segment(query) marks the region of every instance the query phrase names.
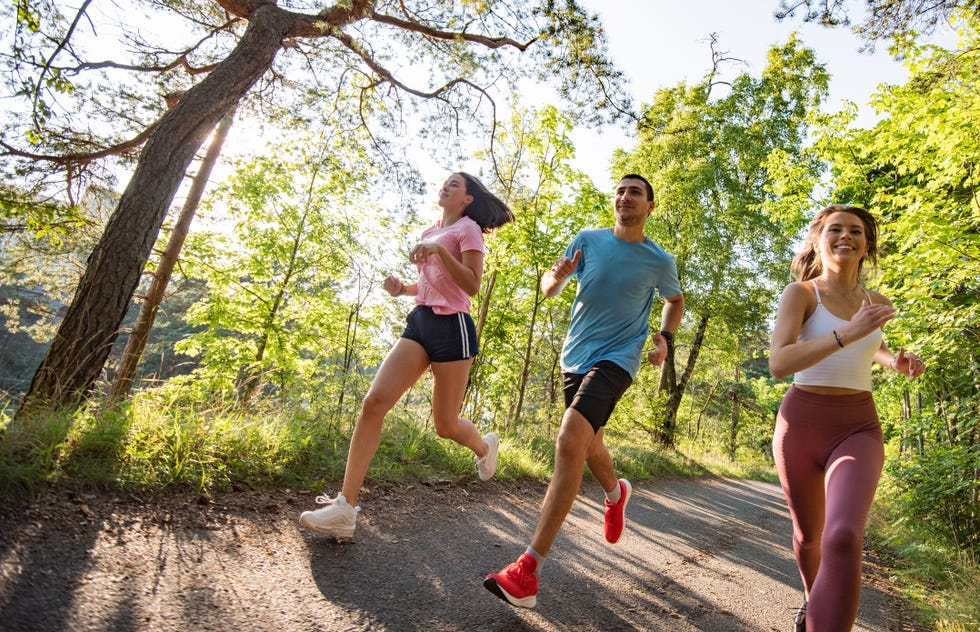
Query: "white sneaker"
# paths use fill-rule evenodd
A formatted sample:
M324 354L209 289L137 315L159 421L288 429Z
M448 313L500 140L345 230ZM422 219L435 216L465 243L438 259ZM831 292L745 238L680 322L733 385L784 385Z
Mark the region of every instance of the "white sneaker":
M356 517L361 507L352 507L340 492L335 499L331 499L326 496L316 496L316 502L324 506L312 511L306 511L301 514L299 521L302 526L317 532L339 538L352 538L356 525Z
M479 478L484 481L491 479L494 475L498 466L498 457L499 439L497 435L491 432L482 438L488 446L488 453L483 457L475 457L476 466L478 471Z

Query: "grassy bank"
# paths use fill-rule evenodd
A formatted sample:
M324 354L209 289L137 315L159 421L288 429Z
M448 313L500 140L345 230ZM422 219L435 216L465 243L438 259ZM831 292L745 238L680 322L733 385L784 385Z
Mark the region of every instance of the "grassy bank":
M175 400L163 401L158 397L145 397L131 405L109 410L92 408L69 415L53 415L14 423L8 418L1 420L0 469L6 494L29 494L42 486L66 484L140 489L187 488L204 495L236 484L257 487L291 486L301 488L335 487L342 478L353 420L339 421L299 408L286 411L282 409L190 408ZM451 480L475 474L470 451L436 436L429 420L419 421L415 410L398 406L388 415L377 455L368 474L375 483L394 484L412 480ZM773 479L771 467L763 459L735 461L688 446L675 450L663 449L646 433L607 427L606 441L623 476L640 480L668 476L730 476ZM556 428L527 424L502 432L502 458L497 477L506 481L527 478L547 480L552 469Z

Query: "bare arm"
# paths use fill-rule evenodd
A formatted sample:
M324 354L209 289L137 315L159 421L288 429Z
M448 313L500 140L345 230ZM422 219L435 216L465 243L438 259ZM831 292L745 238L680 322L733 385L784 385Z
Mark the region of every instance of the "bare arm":
M665 303L662 309L661 327L654 335L652 340L656 348L648 352L648 361L655 366L661 366L667 356L668 350L667 340L659 333L663 331L674 333L679 327L685 307L684 297L681 293L673 297L665 298Z
M922 358L913 353L907 353L904 348L900 348L898 353L893 353L883 340L880 347L876 352L874 356L874 361L883 366L895 372L906 376L910 380L920 376L926 371L926 366ZM877 299L891 305L891 303L886 297L876 294Z
M673 333L679 328L685 308L685 302L682 293L673 297L665 298L665 303L662 309L662 313L661 330Z
M541 285L542 291L545 297L550 298L558 295L563 290L571 276L575 271L581 258L581 250L577 250L574 254L572 260L562 255L550 269L542 275Z
M891 303L877 304L863 304L849 322L836 330L836 337L833 332L805 342L796 342L806 314L808 304L814 299L802 283L791 283L784 291L780 300L770 346L769 366L774 377L780 379L809 367L836 352L846 345L867 335L872 331L881 327L894 316L895 310Z
M393 275L389 275L383 283L384 289L391 295L395 297L405 295L412 296L417 295L418 289L416 284L411 285L405 284L399 279Z
M483 268L483 253L476 250L468 250L461 253L461 260L456 260L445 247L435 242L423 242L414 247L409 256L413 263L422 264L427 257L433 254L438 255L454 282L470 296L474 296L479 292Z

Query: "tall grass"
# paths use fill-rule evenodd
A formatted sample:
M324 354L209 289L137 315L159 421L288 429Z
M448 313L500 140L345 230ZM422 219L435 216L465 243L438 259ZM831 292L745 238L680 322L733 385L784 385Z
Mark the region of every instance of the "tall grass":
M871 547L881 555L890 570L892 580L906 598L917 606L921 620L932 622L938 632L976 632L980 627L980 561L963 551L952 547L921 526L896 514L895 507L888 499L879 497L873 508L867 531L867 538Z
M0 420L4 436L0 446L0 474L7 494L29 494L46 485L90 485L138 489L183 488L204 495L236 485L255 487L337 488L342 478L354 418L344 420L300 406L286 407L265 403L244 409L232 406L200 407L162 390L142 392L129 403L117 408L86 407L73 414L56 414L13 423L8 416ZM409 481L457 480L476 475L471 451L436 436L425 406L399 405L388 414L377 454L367 475L371 485L396 485ZM710 475L763 476L757 463L747 467L710 454L662 449L645 433L617 426L607 428L606 442L622 475L637 480L668 476L684 477ZM528 478L547 481L553 468L555 428L527 423L502 436L501 464L497 475L501 480Z

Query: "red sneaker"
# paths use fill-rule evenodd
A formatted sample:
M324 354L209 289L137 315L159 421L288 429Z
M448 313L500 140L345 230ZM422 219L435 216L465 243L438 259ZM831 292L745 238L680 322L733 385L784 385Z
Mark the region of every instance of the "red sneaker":
M631 485L627 479L619 479L619 484L621 492L621 498L617 504L610 503L608 499L604 500L606 509L604 523L604 531L606 540L611 543L615 543L619 540L624 529L625 520L624 516L625 508L630 499L632 490Z
M538 589L538 578L534 573L537 563L534 557L528 553L523 553L517 561L504 568L501 572L488 575L482 585L492 593L516 607L533 608L536 604L536 596Z

